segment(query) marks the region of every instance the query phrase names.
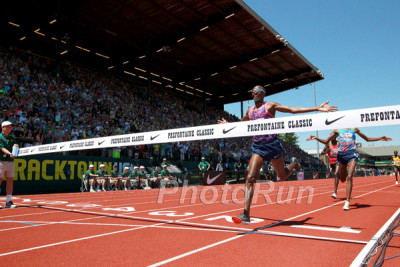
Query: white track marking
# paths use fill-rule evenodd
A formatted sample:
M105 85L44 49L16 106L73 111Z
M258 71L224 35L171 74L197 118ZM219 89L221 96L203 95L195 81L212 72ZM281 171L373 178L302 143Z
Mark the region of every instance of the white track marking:
M81 238L73 239L55 243L40 246L19 250L9 252L0 254L0 257L19 253L35 250L49 247L56 246L69 243L85 240L111 235L131 231L137 230L150 227L151 226L143 226L135 228L121 230L102 234L89 236ZM164 223L159 223L162 224Z
M239 235L232 237L215 243L199 248L177 256L160 262L151 265L148 267L154 267L162 265L179 259L190 255L219 245L225 243L232 241L239 238L243 237L242 235Z
M303 225L291 225L291 227L298 228L315 230L328 231L337 232L350 233L359 234L361 231L356 230L352 229L349 227L342 227L338 228L334 227L323 227L319 226Z

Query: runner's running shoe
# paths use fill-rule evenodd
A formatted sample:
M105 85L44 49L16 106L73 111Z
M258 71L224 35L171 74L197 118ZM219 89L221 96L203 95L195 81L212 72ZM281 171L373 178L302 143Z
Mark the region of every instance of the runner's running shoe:
M16 208L17 206L15 204L14 205L12 201L7 201L9 202L6 202L5 208Z
M239 224L250 224L250 218L243 213L242 213L238 216L233 216L232 219L234 223Z
M345 201L345 203L343 207L344 210L349 210L349 201Z
M330 196L335 199L337 198L337 197L336 193L334 193Z

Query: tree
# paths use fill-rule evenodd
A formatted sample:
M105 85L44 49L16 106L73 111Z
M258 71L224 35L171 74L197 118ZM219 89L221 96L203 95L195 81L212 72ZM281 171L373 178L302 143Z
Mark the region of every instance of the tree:
M279 138L288 144L293 145L299 146L298 145L298 136L294 133L287 133L283 134L278 134L278 138Z

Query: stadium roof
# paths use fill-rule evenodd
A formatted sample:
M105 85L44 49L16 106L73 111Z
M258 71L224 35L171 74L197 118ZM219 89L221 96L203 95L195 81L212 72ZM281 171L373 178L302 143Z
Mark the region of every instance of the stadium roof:
M393 155L394 150L400 151L400 146L381 146L377 147L373 146L375 147L365 147L357 148L357 150L360 154L365 155L376 157L386 156L390 156Z
M116 74L133 75L144 84L148 84L148 77L152 77L154 85L167 87L173 90L182 90L187 94L209 99L214 104L230 103L252 98L248 92L255 84L266 86L268 96L323 79L323 74L242 1L238 0L137 0L133 1L121 0L57 0L13 0L2 3L3 13L0 29L6 33L1 42L5 44L39 53L45 53L50 56L62 60L75 62L109 71ZM152 75L146 71L150 65Z

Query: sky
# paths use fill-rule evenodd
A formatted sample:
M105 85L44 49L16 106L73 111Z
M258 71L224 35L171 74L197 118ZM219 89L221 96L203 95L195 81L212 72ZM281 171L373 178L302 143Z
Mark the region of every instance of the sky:
M337 105L340 111L395 105L400 105L400 1L396 0L296 0L243 0L250 7L301 54L324 74L325 79L315 83L317 105L329 100L331 105ZM265 98L267 100L294 107L314 107L314 84L307 85ZM357 135L356 141L362 143L363 147L370 146L383 146L400 145L400 125L369 127L359 129L369 137L379 137L385 135L394 139L389 142L367 142ZM315 131L311 132L297 133L300 147L304 150L317 149L317 141L304 141L311 134L316 135ZM240 103L225 105L225 110L241 118ZM324 139L328 137L331 131L319 131L318 136ZM277 112L275 117L285 117L291 114ZM243 115L248 108L245 101ZM254 101L250 101L249 105L254 105ZM319 148L324 148L320 143Z

